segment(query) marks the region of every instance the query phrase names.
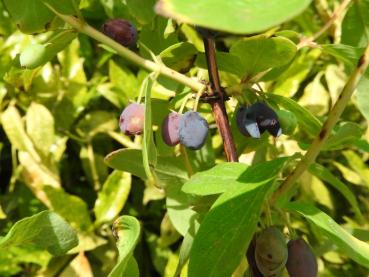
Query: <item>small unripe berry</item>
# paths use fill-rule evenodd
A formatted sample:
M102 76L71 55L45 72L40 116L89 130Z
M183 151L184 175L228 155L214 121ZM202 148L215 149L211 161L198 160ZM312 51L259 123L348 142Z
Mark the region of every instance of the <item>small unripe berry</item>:
M173 112L172 112L165 118L162 124L162 128L161 131L163 140L166 144L170 146L174 146L180 142L179 133L179 127L181 115L177 113Z
M108 36L122 45L126 47L131 47L135 45L136 45L137 39L137 31L134 25L130 22L126 20L120 19L112 19L107 21L103 24L101 29L104 34Z
M179 127L179 134L180 142L186 147L190 149L195 150L199 149L205 144L208 133L208 126L207 122L199 113L192 111L188 111L181 117Z
M135 103L131 103L124 109L120 116L120 119L119 124L121 132L127 135L138 135L142 133L143 132L144 124L144 113L145 115L144 105Z
M288 252L286 242L284 237L280 230L275 227L270 227L265 229L258 235L256 239L255 250L255 260L258 268L262 274L266 277L271 277L278 276L283 269L287 261L288 256Z

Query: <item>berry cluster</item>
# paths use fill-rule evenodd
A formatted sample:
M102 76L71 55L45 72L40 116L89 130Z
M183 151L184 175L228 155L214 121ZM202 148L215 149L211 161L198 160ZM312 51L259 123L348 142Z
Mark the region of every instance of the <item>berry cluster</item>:
M170 146L174 146L180 143L186 147L193 150L198 150L205 144L207 137L209 128L207 122L198 112L192 111L188 111L182 115L174 112L170 113L164 120L162 124L162 138L165 143ZM144 122L144 105L135 103L130 103L123 111L120 116L119 124L121 132L127 135L138 135L143 132Z
M254 254L255 261L258 269L262 275L268 277L279 276L285 267L286 267L290 277L317 277L317 264L315 256L306 242L301 238L290 240L286 245L285 237L279 229L275 227L269 227L259 233L256 238Z
M205 143L207 138L209 126L206 120L196 111L187 111L184 115L174 112L170 113L164 120L161 127L163 141L170 146L174 146L179 143L192 150L199 150ZM258 102L250 106L241 106L236 113L237 125L240 131L243 135L255 138L259 138L266 130L275 137L281 135L282 131L279 120L279 116L266 103ZM127 135L138 135L143 132L144 120L144 104L131 103L123 111L120 117L120 126L121 132ZM286 111L282 111L282 117L286 116Z

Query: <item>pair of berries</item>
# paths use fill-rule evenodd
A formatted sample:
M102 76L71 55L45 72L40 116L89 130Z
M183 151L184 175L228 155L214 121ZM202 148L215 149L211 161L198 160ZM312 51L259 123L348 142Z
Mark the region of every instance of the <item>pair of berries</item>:
M263 275L268 277L279 276L285 266L290 277L317 277L317 264L316 259L308 244L301 238L291 240L286 244L285 239L280 230L275 227L270 227L265 229L257 235L255 243L255 253L254 251L256 266Z
M237 125L241 133L246 136L250 136L254 138L260 138L263 133L267 131L276 138L282 134L282 130L279 123L278 116L269 106L262 102L257 102L250 106L241 106L238 110L236 114L236 119Z
M206 120L198 113L193 111L189 111L182 115L174 112L171 112L164 120L162 124L162 136L165 143L170 146L174 146L180 143L190 149L195 150L200 149L205 144L209 128ZM123 111L120 117L119 124L122 133L129 135L138 135L143 132L144 122L144 105L136 103L131 103Z

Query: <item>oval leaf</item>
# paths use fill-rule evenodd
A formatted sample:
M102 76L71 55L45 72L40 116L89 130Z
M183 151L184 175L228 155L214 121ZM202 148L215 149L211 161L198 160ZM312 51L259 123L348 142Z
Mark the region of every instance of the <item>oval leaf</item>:
M245 184L241 189L237 187L226 192L218 198L200 226L199 230L196 234L190 254L190 258L188 272L189 277L205 276L209 277L216 276L231 276L244 255L255 231L264 199L272 186L270 183L259 185L249 185Z
M240 33L242 34L259 32L284 22L292 18L302 12L309 4L312 0L292 0L288 1L280 0L271 0L267 1L259 0L248 1L230 0L225 1L221 0L184 1L182 0L160 0L156 6L156 11L162 15L173 18L179 21L218 30L226 31L232 33Z
M56 213L48 211L44 211L33 216L25 218L15 223L5 237L0 240L0 249L15 246L19 247L26 246L32 246L39 249L43 249L54 255L63 255L69 250L78 245L78 238L75 231L58 215Z

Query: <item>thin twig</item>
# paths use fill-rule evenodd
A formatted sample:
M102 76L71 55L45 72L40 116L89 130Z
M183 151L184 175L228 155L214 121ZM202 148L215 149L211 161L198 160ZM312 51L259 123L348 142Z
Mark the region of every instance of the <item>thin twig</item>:
M146 69L150 71L157 72L165 76L189 87L195 91L198 91L204 89L205 85L198 81L176 71L169 68L163 65L160 65L152 61L144 59L132 51L125 47L115 41L92 27L79 19L72 16L60 14L53 7L46 3L44 3L48 8L64 21L81 33L83 33L108 46L115 50L119 55L123 57L137 65Z
M225 100L224 93L221 87L218 73L217 62L216 64L215 44L213 38L209 37L203 37L204 44L206 57L209 75L209 79L211 84L212 93L218 95L218 99L210 102L212 109L214 117L223 140L224 149L228 162L238 162L238 157L233 139L225 106L224 102Z
M298 184L296 182L304 172L315 160L321 150L324 143L330 134L333 128L338 121L341 115L349 101L358 83L368 67L369 59L369 44L365 50L365 51L359 60L355 71L351 75L341 93L337 101L329 113L327 118L321 129L320 133L313 141L305 155L297 165L295 169L286 179L282 184L279 190L275 192L271 199L271 203L273 203L282 195Z
M190 179L193 174L193 170L188 156L187 152L185 148L181 143L180 145L180 151L183 157L184 162L188 175L188 176Z
M344 0L335 10L330 18L321 29L312 36L313 37L307 38L303 38L297 46L298 50L299 49L305 46L313 45L315 40L318 38L325 32L329 29L336 20L345 10L349 4L350 4L351 0Z

